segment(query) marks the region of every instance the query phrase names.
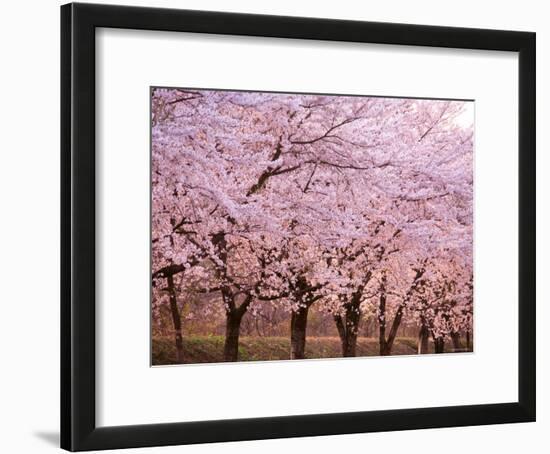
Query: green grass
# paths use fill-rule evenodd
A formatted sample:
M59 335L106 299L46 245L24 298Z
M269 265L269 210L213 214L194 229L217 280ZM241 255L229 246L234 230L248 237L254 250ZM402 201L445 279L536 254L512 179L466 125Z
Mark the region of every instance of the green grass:
M289 339L285 337L241 337L239 344L239 361L289 360L290 343ZM210 363L223 361L223 354L224 336L191 336L184 338L184 345L185 363ZM306 358L336 358L341 357L340 340L336 337L308 337L306 344ZM175 363L175 347L173 338L153 338L153 365L166 365ZM393 346L392 355L416 355L416 338L397 338ZM357 356L379 356L378 340L369 338L359 338L357 348Z

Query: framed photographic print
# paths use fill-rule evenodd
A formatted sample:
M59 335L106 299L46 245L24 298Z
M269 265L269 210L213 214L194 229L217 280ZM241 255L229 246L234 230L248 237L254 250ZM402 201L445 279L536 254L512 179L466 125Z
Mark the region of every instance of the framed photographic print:
M69 3L61 8L62 345L61 446L73 451L535 421L535 34L520 32Z

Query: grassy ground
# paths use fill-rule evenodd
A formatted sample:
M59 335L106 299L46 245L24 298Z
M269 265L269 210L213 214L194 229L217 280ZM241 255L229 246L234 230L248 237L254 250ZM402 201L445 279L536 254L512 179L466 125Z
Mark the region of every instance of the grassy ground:
M239 361L278 360L289 360L290 342L287 337L241 337L239 345ZM222 357L224 340L224 336L192 336L184 339L184 350L186 358L186 363L203 363L222 362ZM308 337L306 344L306 358L336 358L341 356L340 340L336 337ZM153 338L153 365L175 364L175 347L173 338ZM409 355L416 354L416 338L397 338L393 346L392 355ZM357 348L357 356L378 356L379 350L377 339L359 338Z

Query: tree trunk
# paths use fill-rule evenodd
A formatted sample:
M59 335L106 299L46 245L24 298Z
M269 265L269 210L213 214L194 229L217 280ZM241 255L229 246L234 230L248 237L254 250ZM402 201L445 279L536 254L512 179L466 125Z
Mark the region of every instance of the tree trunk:
M381 356L385 356L389 354L386 341L386 295L385 288L386 278L385 274L382 274L381 282L380 286L379 307L378 321L379 323L379 352Z
M290 356L292 360L297 359L305 359L305 349L306 337L307 321L309 306L305 305L299 307L298 311L292 311L291 318L291 349Z
M181 320L180 312L177 303L176 292L173 277L171 274L167 276L169 296L171 313L174 327L175 342L176 348L176 362L181 365L184 361L183 342Z
M429 345L429 331L426 325L422 324L418 336L418 354L426 354L428 353Z
M462 350L460 343L460 336L459 332L452 332L451 335L452 342L453 344L453 348L454 352L461 352Z
M409 300L411 292L417 287L420 281L419 280L424 273L424 268L417 270L413 283L410 288L405 299L399 306L394 317L387 340L384 341L384 355L390 355L395 340L403 317L403 313L405 309L406 304ZM383 281L384 295L385 293L385 275ZM384 305L385 307L385 300Z
M362 290L358 291L352 297L351 303L345 305L345 316L344 320L340 315L335 316L335 319L339 335L341 341L342 355L344 357L356 357L356 352L357 340L361 316L360 305L360 299L362 294Z
M401 321L403 316L404 303L399 306L397 310L389 333L388 338L385 342L385 355L390 355Z
M344 345L343 346L343 357L355 357L356 355L357 337L357 333L349 332L348 332L346 337L346 341Z
M346 334L345 325L343 319L341 315L338 314L334 316L334 319L337 329L341 343L342 355L343 357L345 354Z
M298 276L296 284L292 290L295 301L299 304L298 308L291 313L291 346L290 359L305 359L305 353L306 334L308 313L309 309L317 300L321 298L321 295L315 295L315 291L322 287L318 285L311 286L308 282L304 275Z
M234 362L238 361L238 353L240 328L242 319L252 301L252 296L247 295L239 307L236 305L234 295L229 288L222 288L222 297L224 301L226 309L226 330L224 346L224 362Z
M350 319L346 317L345 325L341 317L338 316L337 326L341 343L341 349L343 357L355 357L357 348L357 326L353 324L356 322L353 318ZM339 324L341 327L340 329Z
M387 356L391 355L391 348L387 342L385 340L383 344L381 344L380 353L381 356Z
M234 362L238 361L239 334L242 316L236 309L232 311L226 311L226 330L224 348L224 362Z
M471 337L470 330L467 330L466 333L466 347L467 351L471 351Z
M437 337L439 338L434 338L434 347L435 353L444 353L444 348L445 342L443 337Z
M352 304L346 309L346 341L343 347L343 357L355 357L356 355L357 337L359 328L359 324L361 316L360 307L360 295L358 296L354 296Z

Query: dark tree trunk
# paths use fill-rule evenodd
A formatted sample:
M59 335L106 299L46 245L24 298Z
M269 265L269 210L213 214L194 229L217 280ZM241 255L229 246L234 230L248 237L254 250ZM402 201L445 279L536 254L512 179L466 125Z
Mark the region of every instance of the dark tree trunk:
M385 342L384 354L390 356L394 342L403 316L404 304L401 304L398 308L392 324L388 338Z
M222 288L222 295L226 308L226 330L224 346L224 362L234 362L238 361L238 353L240 328L242 319L248 308L252 300L251 296L247 295L245 299L240 306L236 305L233 293L227 288Z
M452 332L451 335L452 342L453 344L453 348L454 352L461 352L462 350L460 343L460 336L459 332Z
M359 328L359 324L361 316L360 305L360 295L354 295L352 302L349 307L346 308L346 337L345 342L343 345L343 357L355 357L356 355L357 337Z
M444 353L444 348L445 342L443 337L437 337L439 338L434 338L434 349L435 353Z
M176 348L176 361L179 365L184 362L183 342L181 320L180 312L177 303L176 292L173 277L170 273L167 277L169 296L171 313L174 327L175 342Z
M238 361L238 354L239 340L240 328L242 317L237 311L226 311L226 328L224 348L224 361L229 362L233 362Z
M355 357L356 355L357 337L357 333L355 332L348 332L346 337L346 341L344 345L343 346L343 357Z
M339 314L334 316L334 320L336 325L339 336L341 342L342 354L344 357L344 346L346 342L346 335L345 324L343 319L341 315L340 316Z
M429 345L429 330L426 325L422 324L418 336L418 354L426 354L428 353Z
M345 320L340 316L336 316L335 319L341 343L342 357L355 357L357 348L358 327L359 317L353 315L351 316L346 316Z
M417 288L420 283L420 279L425 272L423 268L416 269L416 274L413 283L407 293L407 295L404 300L399 306L394 317L387 340L384 338L383 348L381 352L382 355L391 355L392 348L398 332L405 308L405 306L410 297L412 292ZM382 286L384 297L384 311L385 309L385 286L386 280L384 275L383 277Z
M294 286L292 291L294 299L299 305L298 309L291 312L291 348L290 355L291 359L305 359L305 354L306 335L308 312L313 303L322 297L319 295L315 295L315 291L323 286L317 285L311 286L302 274L297 279L296 285Z
M387 347L386 338L386 288L385 290L386 277L383 273L381 280L380 288L379 305L379 312L378 316L379 328L379 352L381 356L385 356L389 354Z
M361 317L360 304L362 293L362 288L352 295L351 303L345 304L345 317L343 318L339 315L335 316L335 320L341 342L342 354L343 357L356 357L356 352L357 340L359 329L359 325Z
M290 356L292 360L297 359L305 359L305 349L306 337L307 321L309 306L307 305L302 305L297 311L293 311L291 315L291 352Z

